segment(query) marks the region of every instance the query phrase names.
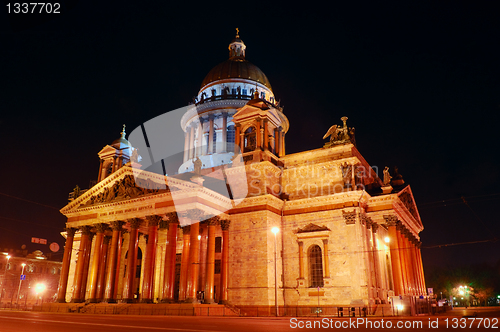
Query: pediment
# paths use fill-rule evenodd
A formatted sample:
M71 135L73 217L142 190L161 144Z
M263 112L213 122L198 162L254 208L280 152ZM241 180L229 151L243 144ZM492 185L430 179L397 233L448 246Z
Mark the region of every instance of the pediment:
M423 228L423 227L417 207L410 186L406 186L406 188L405 188L398 193L398 197L404 207L409 214L414 218L418 225L419 226Z
M133 170L130 167L124 166L91 188L64 207L61 211L63 214L86 207L107 203L113 203L138 198L144 196L161 194L171 192L179 189L173 187L169 187L166 183L165 177L151 173L151 176L147 176L149 172L141 172L141 175L137 180L134 176Z
M107 145L101 149L98 153L99 156L104 155L106 155L115 153L117 149L109 145Z
M288 119L286 117L283 113L274 107L263 109L250 105L245 105L238 110L233 116L233 121L240 122L248 121L252 119L257 117L266 118L270 121L277 127L282 127L285 133L288 131L289 127Z
M304 233L319 232L326 231L330 231L330 229L329 228L325 226L321 226L311 223L304 227L300 229L300 227L296 232L297 234Z

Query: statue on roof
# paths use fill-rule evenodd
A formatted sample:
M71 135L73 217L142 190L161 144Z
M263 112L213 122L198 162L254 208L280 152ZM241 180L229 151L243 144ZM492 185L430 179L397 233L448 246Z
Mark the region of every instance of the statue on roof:
M330 141L323 146L326 148L331 147L335 145L350 143L355 144L354 135L355 131L355 127L348 127L346 123L348 118L345 116L340 119L344 122L342 126L335 125L331 126L327 132L322 139L326 139L330 135Z
M384 169L383 174L383 182L384 186L388 186L392 183L391 182L392 177L389 172L389 168L387 165Z
M198 156L194 161L193 163L194 165L194 173L199 176L200 175L201 175L202 162Z

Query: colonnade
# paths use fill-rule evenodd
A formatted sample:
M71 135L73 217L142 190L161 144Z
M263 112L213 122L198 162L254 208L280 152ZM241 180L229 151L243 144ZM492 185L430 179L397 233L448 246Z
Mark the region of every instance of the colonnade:
M132 218L125 221L116 221L66 229L67 234L58 294L58 302L65 302L67 292L72 251L75 234L79 230L81 237L73 284L72 302L105 302L112 303L118 301L118 287L120 279L120 271L122 251L127 249L122 247L122 234L128 232L129 236L126 267L124 276L121 302L136 302L135 295L136 285L134 285L136 275L139 240L139 230L147 229L145 254L140 302L149 303L154 302L155 278L156 272L159 267L155 265L158 245L158 229L166 229L165 256L162 268L163 280L162 284L158 285L161 301L165 303L175 302L175 271L177 248L178 229L182 228L183 236L182 256L178 300L184 302L197 302L198 291L205 291L205 303L213 303L215 299L215 268L215 240L216 228L220 226L222 233L222 251L220 285L221 295L218 303L227 302L229 231L230 221L222 219L216 216L200 223L203 211L194 209L187 212L185 216L194 223L180 228L177 212L168 213L165 221L161 215L153 215L143 218ZM207 230L206 251L200 250L200 227ZM201 271L199 267L205 267L206 271ZM204 278L199 278L202 273Z
M224 112L218 116L211 114L205 117L199 117L199 121L192 121L189 126L186 127L184 147L184 158L183 163L198 156L216 153L227 153L227 128L228 112ZM221 142L217 144L214 150L214 134L215 128L214 121L219 118L222 118L221 130L222 128L221 138ZM208 143L204 135L208 133ZM195 134L197 132L197 137Z
M421 295L426 294L426 288L420 249L421 243L397 218L396 216L390 215L384 215L389 234L390 242L392 273L394 284L395 295L405 294L410 295Z

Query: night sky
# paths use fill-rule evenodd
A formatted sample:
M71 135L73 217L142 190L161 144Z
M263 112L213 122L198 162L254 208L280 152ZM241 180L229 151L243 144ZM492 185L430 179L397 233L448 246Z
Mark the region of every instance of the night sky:
M59 211L67 202L68 193L77 185L87 189L91 180L96 180L99 166L98 151L118 137L124 122L128 132L149 119L188 104L199 90L201 82L210 69L228 58L228 46L238 28L247 48L246 58L265 72L290 122L290 130L286 136L287 154L322 147L324 133L344 115L349 117L348 125L355 127L358 148L368 162L382 170L385 166L398 167L406 182L410 184L425 228L421 235L424 266L496 263L500 257L500 242L472 243L500 237L500 219L496 208L500 203L500 165L497 128L500 123L499 8L494 2L464 4L450 1L382 3L362 2L328 8L321 5L275 6L268 3L246 2L241 5L216 2L199 5L189 1L152 3L122 1L112 4L88 1L63 2L61 15L8 14L4 5L0 15L0 121L1 157L0 208L0 248L26 246L49 253L48 245L30 244L31 236L65 245L59 232L64 228L65 218ZM433 245L468 243L438 248Z

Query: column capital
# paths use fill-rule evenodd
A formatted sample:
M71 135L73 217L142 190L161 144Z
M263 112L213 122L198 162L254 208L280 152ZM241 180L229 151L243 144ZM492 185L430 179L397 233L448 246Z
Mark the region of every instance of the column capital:
M96 230L96 233L103 233L109 228L108 224L103 223L99 223L94 226Z
M78 229L76 228L68 227L64 229L66 231L67 235L67 237L74 237L75 234Z
M154 226L158 226L159 224L162 220L163 219L162 216L156 215L149 215L145 217L147 218L146 219L149 227Z
M125 221L119 220L115 220L110 223L110 224L111 229L114 231L121 231L123 226L125 223Z
M328 245L329 241L329 239L322 239L322 241L324 245Z
M346 211L342 210L342 212L345 222L348 225L357 223L356 222L356 212L355 210L351 211Z
M230 226L231 221L227 219L220 219L220 221L221 227L223 231L228 231Z
M139 218L129 218L131 219L127 219L127 221L132 229L138 229L141 224L142 224L143 220Z
M397 222L398 222L398 218L396 216L392 215L384 215L383 217L385 220L388 226L396 226Z
M373 222L370 216L369 218L363 211L361 214L360 212L360 220L362 224L371 224Z
M91 232L91 226L85 225L87 226L80 226L79 229L82 234L83 235L87 235L87 236L94 233Z
M161 220L159 224L159 228L162 229L167 229L167 231L170 227L170 224L177 224L173 227L177 227L179 223L179 218L177 213L175 212L168 212L170 213L166 213L165 216L168 219L166 220Z
M376 233L379 227L379 224L378 224L374 222L373 224L372 222L372 232L375 233Z
M222 219L218 216L213 216L215 217L212 217L208 219L207 218L207 222L208 226L215 226L220 224L221 220Z

